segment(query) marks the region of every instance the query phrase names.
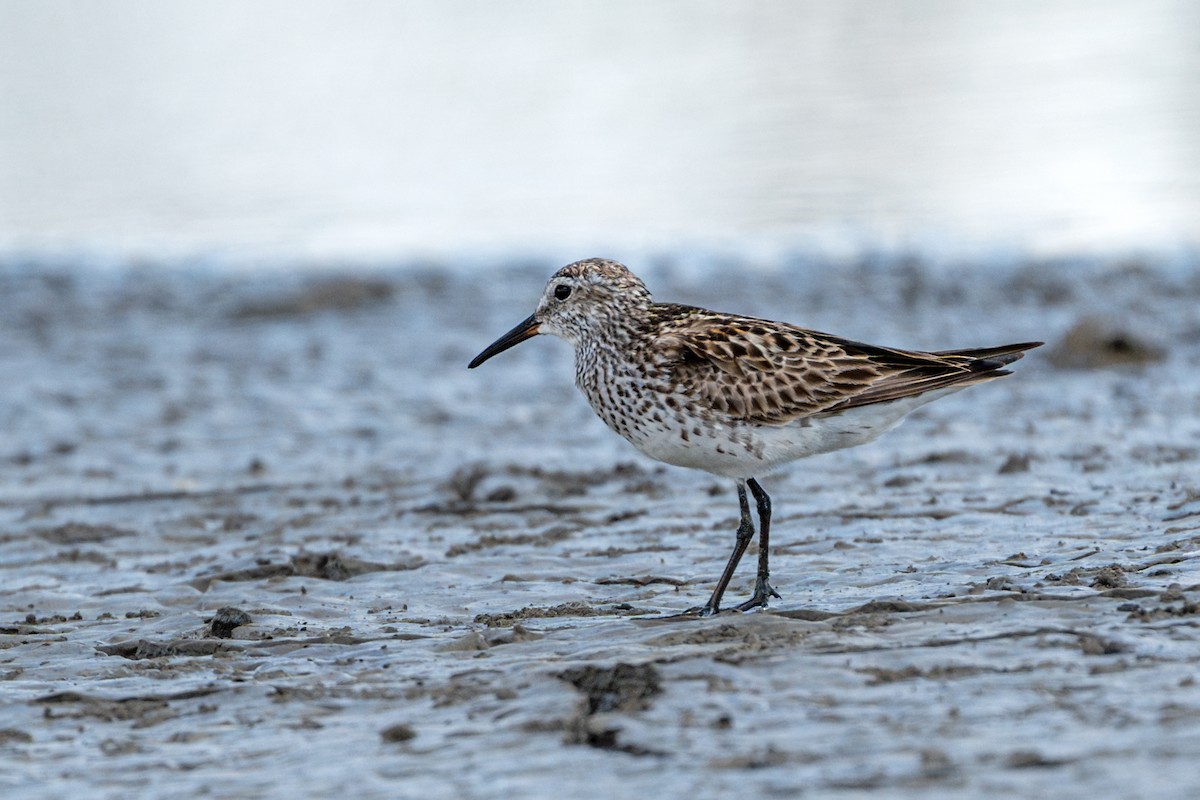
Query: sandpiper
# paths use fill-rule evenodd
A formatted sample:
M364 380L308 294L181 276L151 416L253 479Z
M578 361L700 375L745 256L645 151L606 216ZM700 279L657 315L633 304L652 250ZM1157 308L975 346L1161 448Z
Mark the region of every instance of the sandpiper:
M468 364L471 368L541 332L561 337L575 347L576 384L605 423L646 455L672 465L697 469L735 479L741 514L733 550L708 603L685 614L717 615L724 593L755 532L746 490L754 497L758 516L759 558L753 595L735 609L741 611L767 606L770 597L780 597L769 581L770 498L754 477L793 460L870 442L899 423L911 410L952 392L1008 374L1002 368L1042 342L1029 342L977 349L920 352L870 345L784 323L653 301L643 282L623 265L607 259L588 259L565 266L552 276L534 313L481 352Z

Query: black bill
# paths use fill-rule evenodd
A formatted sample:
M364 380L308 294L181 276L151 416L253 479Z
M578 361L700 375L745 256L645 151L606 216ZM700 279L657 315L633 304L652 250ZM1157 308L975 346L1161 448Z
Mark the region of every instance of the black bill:
M475 368L493 356L510 348L539 333L539 324L533 315L529 317L486 348L469 363L468 368Z

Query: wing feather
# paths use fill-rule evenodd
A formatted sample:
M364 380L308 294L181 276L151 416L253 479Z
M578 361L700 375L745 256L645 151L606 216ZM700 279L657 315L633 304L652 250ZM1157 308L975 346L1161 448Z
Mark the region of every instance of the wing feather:
M880 347L790 325L753 318L722 315L688 307L663 305L655 347L673 382L684 391L734 419L765 424L786 424L801 418L899 399L959 384L979 383L1008 373L998 368L1020 357L1020 351L1036 345L1032 343L984 349L929 353Z

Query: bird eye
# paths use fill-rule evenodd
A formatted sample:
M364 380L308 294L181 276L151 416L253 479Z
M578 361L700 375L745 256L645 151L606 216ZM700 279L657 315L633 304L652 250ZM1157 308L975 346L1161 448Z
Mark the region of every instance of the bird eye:
M571 295L572 287L566 284L560 284L555 287L554 294L555 298L559 300L564 300Z

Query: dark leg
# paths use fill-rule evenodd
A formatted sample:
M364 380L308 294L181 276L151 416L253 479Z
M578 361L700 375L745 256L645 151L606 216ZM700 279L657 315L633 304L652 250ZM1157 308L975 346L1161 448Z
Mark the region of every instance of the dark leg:
M745 486L739 480L737 488L741 514L741 520L737 530L735 546L732 552L722 575L713 593L705 606L693 611L701 616L710 616L718 613L721 600L741 558L748 546L754 532Z
M751 599L735 607L739 611L747 611L756 607L767 607L769 597L779 598L781 597L769 583L769 535L771 512L771 500L755 479L751 478L746 482L756 502L759 519L759 556L755 588Z

